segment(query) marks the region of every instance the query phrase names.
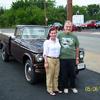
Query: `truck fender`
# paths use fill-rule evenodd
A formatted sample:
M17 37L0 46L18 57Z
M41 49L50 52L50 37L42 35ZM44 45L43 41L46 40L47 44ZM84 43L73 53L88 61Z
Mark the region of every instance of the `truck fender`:
M32 64L32 58L29 53L25 53L23 57L23 61L24 65L25 63L28 59L31 61Z

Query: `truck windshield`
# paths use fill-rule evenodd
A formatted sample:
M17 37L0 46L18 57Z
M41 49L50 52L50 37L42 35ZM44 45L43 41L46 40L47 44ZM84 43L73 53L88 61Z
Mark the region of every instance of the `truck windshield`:
M45 39L47 37L48 31L49 29L45 27L24 27L23 31L21 35L23 39L28 39L32 38L41 39Z

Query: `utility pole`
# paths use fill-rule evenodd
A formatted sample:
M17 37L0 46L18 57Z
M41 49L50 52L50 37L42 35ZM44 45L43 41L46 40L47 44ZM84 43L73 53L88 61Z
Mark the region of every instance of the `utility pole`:
M67 20L73 21L72 20L72 0L67 0Z
M47 12L47 5L46 7L47 0L44 0L44 9L45 19L45 23L46 27L48 23Z

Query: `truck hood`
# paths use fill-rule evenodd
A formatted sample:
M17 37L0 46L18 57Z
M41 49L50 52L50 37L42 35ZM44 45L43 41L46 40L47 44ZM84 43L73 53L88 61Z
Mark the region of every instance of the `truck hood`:
M37 39L31 40L33 39L29 40L25 40L23 41L25 45L26 48L35 53L43 53L43 44L45 39Z

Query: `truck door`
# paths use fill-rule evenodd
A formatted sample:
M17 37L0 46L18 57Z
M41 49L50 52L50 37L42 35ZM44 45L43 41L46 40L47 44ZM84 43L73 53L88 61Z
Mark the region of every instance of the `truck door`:
M23 58L23 54L24 50L23 43L21 37L21 33L22 35L23 28L16 28L15 33L15 39L14 37L11 41L11 53L14 57L15 58L19 61L21 62Z

